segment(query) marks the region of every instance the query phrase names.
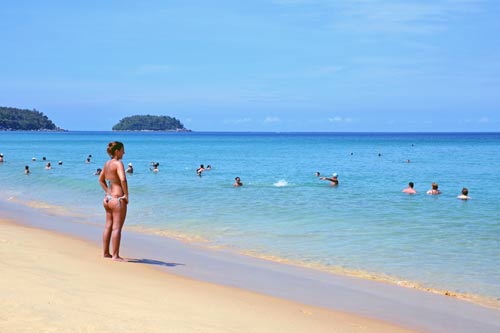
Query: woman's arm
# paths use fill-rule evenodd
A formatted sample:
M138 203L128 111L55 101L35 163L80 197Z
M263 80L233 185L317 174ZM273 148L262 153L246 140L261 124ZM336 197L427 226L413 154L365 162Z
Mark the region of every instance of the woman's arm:
M106 193L108 193L108 187L105 180L105 176L106 164L105 164L99 176L99 182L101 186L105 192Z
M124 168L123 163L120 162L117 168L117 170L118 178L119 178L123 193L122 199L126 200L127 204L129 200L128 197L129 194L128 189L128 185L126 177L125 169Z

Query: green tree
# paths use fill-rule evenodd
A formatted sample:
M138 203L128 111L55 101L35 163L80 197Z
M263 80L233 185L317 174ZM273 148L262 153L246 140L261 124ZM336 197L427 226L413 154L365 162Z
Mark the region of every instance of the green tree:
M40 112L35 109L31 110L25 109L20 109L9 107L0 107L0 130L52 130L56 131L61 129L58 127L41 112Z
M112 130L119 131L187 131L183 124L178 120L174 117L166 116L140 115L135 115L121 119L120 122L112 127Z

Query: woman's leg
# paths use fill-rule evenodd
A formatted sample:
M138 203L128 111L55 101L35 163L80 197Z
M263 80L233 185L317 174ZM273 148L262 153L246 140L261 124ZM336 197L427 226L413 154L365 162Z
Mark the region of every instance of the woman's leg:
M111 258L112 256L109 249L110 247L110 243L111 239L113 219L111 210L108 206L106 202L104 202L104 205L106 217L105 226L102 237L103 245L103 257L107 258Z
M127 204L118 202L117 199L117 204L115 208L114 206L112 220L113 218L112 229L112 233L111 237L112 241L112 256L113 260L117 260L120 261L124 259L119 256L120 245L121 239L121 232L125 221L127 210Z

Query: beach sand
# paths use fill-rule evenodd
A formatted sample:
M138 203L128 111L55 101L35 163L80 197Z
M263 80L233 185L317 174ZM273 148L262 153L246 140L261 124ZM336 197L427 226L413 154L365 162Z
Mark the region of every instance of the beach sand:
M186 278L154 269L151 265L132 263L119 263L101 257L101 250L94 244L62 234L21 225L11 220L1 219L0 227L0 332L209 332L412 332L398 326L360 316L302 304L244 290Z

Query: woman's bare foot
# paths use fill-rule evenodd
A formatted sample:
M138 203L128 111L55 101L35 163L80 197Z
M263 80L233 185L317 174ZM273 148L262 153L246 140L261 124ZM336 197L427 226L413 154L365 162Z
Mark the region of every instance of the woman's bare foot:
M112 260L115 261L122 262L126 262L127 260L121 257L117 256L118 257L113 257Z
M106 255L106 253L102 256L105 258L112 258L112 255L108 253Z

